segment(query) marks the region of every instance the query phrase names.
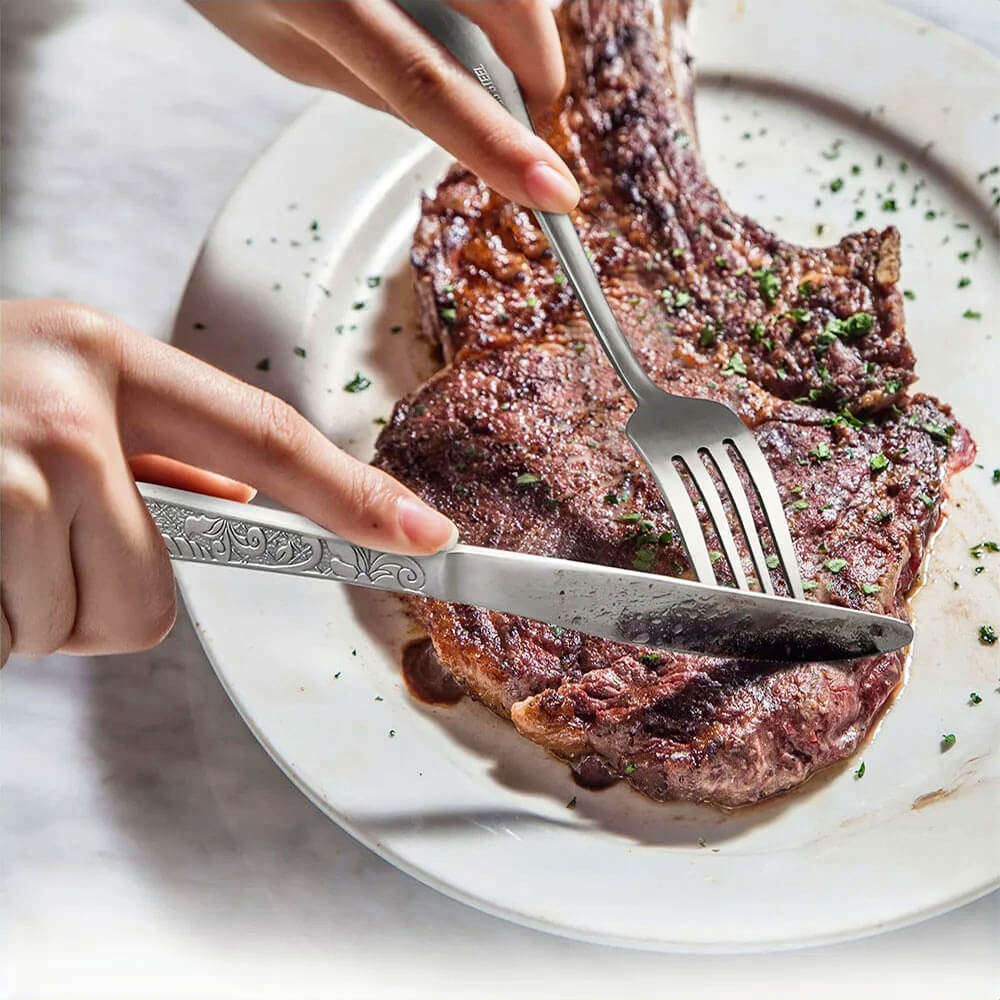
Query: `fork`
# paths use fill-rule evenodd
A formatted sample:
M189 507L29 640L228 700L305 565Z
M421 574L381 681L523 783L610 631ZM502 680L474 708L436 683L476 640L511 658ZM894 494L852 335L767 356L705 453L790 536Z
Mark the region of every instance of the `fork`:
M676 396L661 389L643 370L618 324L569 215L538 211L534 214L610 363L637 404L625 427L627 437L652 474L670 510L697 579L702 583L719 584L718 578L694 502L685 483L685 474L706 508L737 589L751 589L722 497L710 470L717 474L747 544L760 586L767 595L775 592L770 570L780 566L792 597L804 598L800 573L781 498L769 467L752 433L729 407L717 401ZM476 26L438 0L397 0L398 5L454 55L486 91L532 132L536 131L514 76L496 54L485 35ZM777 563L766 556L749 497L741 481L729 449L734 452L745 469L776 549Z

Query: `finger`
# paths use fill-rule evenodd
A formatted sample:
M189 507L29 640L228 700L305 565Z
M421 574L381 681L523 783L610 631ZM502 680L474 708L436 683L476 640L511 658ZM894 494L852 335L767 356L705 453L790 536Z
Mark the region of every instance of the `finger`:
M128 463L133 476L137 480L158 485L167 486L244 503L253 499L257 491L252 486L161 455L143 454L130 457Z
M4 612L4 648L15 652L35 655L51 653L62 645L72 630L76 613L76 592L70 555L69 516L57 510L57 501L42 470L28 457L8 446L2 453L2 501L0 505L0 522L3 528L2 560L0 564L0 599Z
M230 0L192 0L192 6L208 20L234 40L280 73L300 83L335 91L378 110L389 110L384 100L374 91L367 87L320 45L297 29L294 23L286 23L278 18L271 3L246 0L236 4Z
M567 167L550 146L519 123L475 82L474 78L390 0L348 0L324 5L287 0L275 6L278 15L320 44L366 86L379 93L396 114L440 144L503 195L522 204L554 212L568 212L579 200L579 189Z
M546 113L564 88L566 76L561 44L552 10L545 0L448 0L449 5L482 28L499 56L513 72L533 113Z
M168 633L176 616L176 601L174 579L167 551L137 491L128 466L119 452L107 456L103 468L96 469L85 485L84 498L70 524L70 549L76 585L76 617L72 632L62 647L66 652L81 653L127 652L152 647Z
M455 544L457 528L392 477L343 453L289 405L157 340L134 335L124 349L117 409L134 451L160 453L241 480L249 480L271 497L358 544L409 554L427 554Z

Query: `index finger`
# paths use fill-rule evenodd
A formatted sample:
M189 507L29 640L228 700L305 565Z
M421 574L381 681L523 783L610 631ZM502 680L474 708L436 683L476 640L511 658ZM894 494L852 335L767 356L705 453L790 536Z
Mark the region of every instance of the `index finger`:
M315 41L352 72L367 87L378 94L399 117L433 139L497 191L520 204L560 213L572 210L579 198L579 188L569 169L553 149L494 100L454 58L391 0L342 0L336 3L316 4L288 0L274 5L275 15Z
M413 492L385 473L342 452L285 401L237 379L188 354L128 329L121 334L122 343L117 403L123 445L129 454L150 453L168 456L256 486L272 498L357 544L405 554L427 554L451 546L457 539L457 530L450 520L422 502Z

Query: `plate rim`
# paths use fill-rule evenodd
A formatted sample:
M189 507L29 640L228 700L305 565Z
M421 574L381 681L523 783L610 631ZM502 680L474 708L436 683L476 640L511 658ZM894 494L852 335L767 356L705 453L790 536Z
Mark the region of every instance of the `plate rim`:
M990 881L932 905L900 914L891 919L874 921L840 932L824 932L805 937L757 939L740 944L729 941L716 944L665 939L661 936L639 939L632 935L619 937L551 918L533 916L528 912L501 905L488 898L448 882L407 859L405 855L383 843L315 792L274 744L230 685L224 666L219 660L211 632L195 612L186 582L178 576L178 587L204 652L220 684L248 729L288 779L323 813L365 847L407 875L454 900L498 918L538 930L589 943L650 951L698 954L738 954L793 950L851 941L918 923L969 903L1000 888L1000 872ZM176 312L170 339L175 339L193 281L215 232L259 167L284 142L289 132L303 124L320 106L339 99L323 93L310 103L266 145L244 172L213 217L185 283L185 287ZM894 19L902 26L918 27L980 59L1000 79L1000 60L968 38L881 0L847 0L852 8L876 10L879 18Z

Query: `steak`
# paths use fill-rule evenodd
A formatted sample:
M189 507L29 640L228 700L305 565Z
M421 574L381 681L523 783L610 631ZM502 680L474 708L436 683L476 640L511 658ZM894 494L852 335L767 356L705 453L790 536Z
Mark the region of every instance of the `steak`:
M909 390L915 378L898 289L899 235L893 228L850 235L832 248L793 247L729 208L708 179L697 150L684 4L649 0L576 0L558 12L569 84L545 131L581 183L583 196L574 218L622 327L648 374L667 391L725 402L750 426L775 474L810 599L900 616L941 513L950 474L972 462L975 446L944 404ZM440 348L445 367L398 405L378 441L375 462L455 520L466 543L691 577L686 555L658 490L623 433L634 402L614 376L531 216L456 165L424 204L411 255L423 332ZM902 678L905 651L842 663L774 664L660 652L608 641L469 606L411 598L410 607L427 632L441 662L468 692L584 775L619 778L655 800L686 799L737 807L787 789L855 750ZM710 518L697 503L711 545Z

